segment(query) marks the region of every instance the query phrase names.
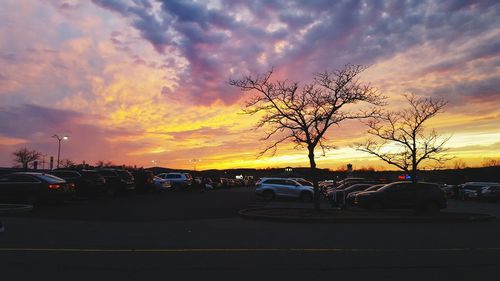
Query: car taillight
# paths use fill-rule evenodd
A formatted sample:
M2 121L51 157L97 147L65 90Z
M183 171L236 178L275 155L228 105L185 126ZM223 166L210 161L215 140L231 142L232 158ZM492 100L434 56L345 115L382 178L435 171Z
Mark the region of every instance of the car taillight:
M76 185L73 183L69 183L68 186L69 184L69 188L74 189L75 189Z
M48 188L51 189L57 189L61 188L61 185L57 184L49 184Z

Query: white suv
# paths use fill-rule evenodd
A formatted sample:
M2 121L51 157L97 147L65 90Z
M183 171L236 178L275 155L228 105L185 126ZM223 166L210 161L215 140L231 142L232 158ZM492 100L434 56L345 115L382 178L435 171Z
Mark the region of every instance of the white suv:
M256 187L255 191L257 195L265 197L263 198L269 201L274 199L278 197L287 198L299 198L303 201L308 202L312 201L313 197L313 185L305 181L298 181L293 179L283 178L262 178L256 183Z
M172 187L181 187L185 188L189 187L193 184L193 180L192 176L188 173L184 173L176 172L174 173L162 173L157 175L157 177L167 180L170 182Z

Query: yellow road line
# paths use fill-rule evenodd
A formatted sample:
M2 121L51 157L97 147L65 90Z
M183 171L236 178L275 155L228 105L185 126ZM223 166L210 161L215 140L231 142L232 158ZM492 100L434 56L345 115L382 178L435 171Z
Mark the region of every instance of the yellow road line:
M288 249L274 248L260 248L255 249L247 248L200 248L172 249L168 248L152 249L126 249L74 248L13 248L6 247L0 248L0 252L105 252L118 253L122 252L127 253L146 253L150 252L167 253L207 253L211 252L215 253L244 252L304 252L317 253L328 252L332 253L351 252L454 252L477 251L500 251L500 248L449 248L427 249L375 249L323 248L292 248Z

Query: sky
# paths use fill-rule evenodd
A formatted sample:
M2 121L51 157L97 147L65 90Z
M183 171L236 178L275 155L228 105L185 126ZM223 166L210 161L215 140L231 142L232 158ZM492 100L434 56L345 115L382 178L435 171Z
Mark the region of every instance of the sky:
M293 144L284 144L274 156L256 157L267 143L260 141L264 133L254 128L258 118L241 113L245 102L254 93L242 92L226 83L230 79L259 74L274 68L275 78L307 83L315 72L338 69L347 64L360 64L369 67L362 74L362 81L371 84L388 97L388 109L405 107L402 97L405 93L448 100L446 111L430 122L428 126L451 138L448 143L449 153L457 157L447 164L460 160L471 166L480 165L487 158L500 158L500 1L431 1L341 1L319 0L297 1L265 0L215 0L211 1L151 0L0 0L2 7L0 13L0 166L13 166L12 152L21 147L38 150L48 157L57 155L57 141L52 135L70 136L61 143L61 158L93 164L100 160L120 164L194 169L258 168L308 165L307 151L293 149ZM353 143L366 138L366 126L355 120L331 128L327 135L329 142L336 147L317 159L318 167L335 169L351 163L357 168L368 167L385 168L382 162L352 148Z

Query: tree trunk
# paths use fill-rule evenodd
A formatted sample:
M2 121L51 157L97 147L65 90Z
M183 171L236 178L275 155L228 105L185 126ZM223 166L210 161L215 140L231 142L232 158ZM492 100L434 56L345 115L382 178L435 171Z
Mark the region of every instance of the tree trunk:
M308 155L310 163L311 175L313 180L314 190L313 202L315 211L316 210L320 210L320 195L318 181L316 166L314 152L314 147L308 147L309 153Z
M417 154L416 143L415 138L413 143L412 160L412 164L411 179L413 183L416 183L417 181Z

